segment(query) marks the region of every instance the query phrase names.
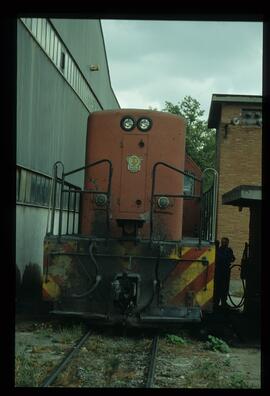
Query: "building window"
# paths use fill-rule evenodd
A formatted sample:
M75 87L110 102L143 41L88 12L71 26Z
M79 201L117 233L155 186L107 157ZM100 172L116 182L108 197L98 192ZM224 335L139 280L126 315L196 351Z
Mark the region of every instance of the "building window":
M20 200L19 199L19 192L20 180L20 176L21 174L18 168L16 170L16 201Z
M37 172L26 169L18 166L16 170L16 199L17 203L22 204L26 204L36 206L48 207L50 203L52 184L52 178L44 175ZM73 189L80 190L80 188L70 183L66 182L65 185L65 190L69 190L71 192L70 194L67 192L63 193L63 209L67 209L74 210L74 195L72 192ZM57 182L56 191L56 208L59 208L60 204L60 200L61 186L60 182ZM79 200L77 195L75 211L79 211Z
M48 23L46 23L45 28L46 34L46 38L45 42L46 46L46 52L51 58L51 48L50 50L51 42L51 29L50 31Z
M65 68L65 54L62 50L61 52L60 63L60 67L63 72Z
M261 109L257 109L259 108L255 109L242 109L241 113L242 119L242 123L248 125L253 125L262 126L262 113Z
M16 193L16 198L18 203L32 204L36 205L47 206L49 205L50 192L51 184L51 178L35 172L25 169L21 167L17 167L16 174L17 174Z
M40 42L42 45L41 36L42 32L41 28L41 24L42 20L41 19L37 19L37 37L36 35L38 42Z
M194 195L194 191L195 181L194 179L186 175L184 177L184 195ZM184 172L187 173L191 175L191 176L195 176L192 172L186 171Z
M35 18L32 19L31 30L32 34L36 37L37 37L37 19Z

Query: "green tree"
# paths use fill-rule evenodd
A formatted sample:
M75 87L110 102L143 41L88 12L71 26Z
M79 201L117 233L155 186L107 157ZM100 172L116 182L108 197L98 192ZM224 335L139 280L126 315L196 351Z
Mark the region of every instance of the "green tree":
M215 167L215 130L207 128L207 122L201 118L204 114L204 113L199 102L190 96L185 96L182 101L174 104L165 100L165 108L161 111L169 112L184 117L186 121L186 152L198 165L203 170L208 167Z

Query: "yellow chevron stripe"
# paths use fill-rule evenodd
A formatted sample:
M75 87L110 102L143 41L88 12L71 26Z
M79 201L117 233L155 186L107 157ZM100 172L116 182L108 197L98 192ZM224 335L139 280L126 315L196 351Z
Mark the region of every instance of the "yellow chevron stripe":
M178 253L178 252L175 251L169 255L169 258L174 259L181 259L181 258ZM192 249L191 247L186 247L182 248L181 254L182 256L186 254L186 253Z
M184 289L192 280L204 271L205 267L199 262L194 261L196 262L190 262L190 264L188 268L181 273L181 275L173 280L170 285L170 295L172 296ZM199 261L202 257L206 256L206 252L205 251L201 256L197 257Z
M194 261L195 262L190 262L190 264L187 269L186 269L177 277L170 283L170 289L166 291L166 296L169 300L179 293L189 284L205 270L205 268L200 262ZM196 259L199 260L203 258L201 257L206 257L210 264L214 262L215 256L215 247L209 247L209 250L202 253L203 254ZM202 295L205 295L205 298L209 299L208 294L212 296L213 292L213 288L210 288L209 284L209 294L207 289L205 292L202 288L201 293L198 296L199 299L203 299ZM183 255L192 248L185 248L182 252Z
M51 298L52 299L57 299L60 295L60 289L58 285L50 275L47 277L47 281L43 280L43 284L42 287Z
M213 297L213 293L214 281L213 279L207 283L207 288L206 290L202 289L195 294L195 301L201 306L202 306L209 300Z

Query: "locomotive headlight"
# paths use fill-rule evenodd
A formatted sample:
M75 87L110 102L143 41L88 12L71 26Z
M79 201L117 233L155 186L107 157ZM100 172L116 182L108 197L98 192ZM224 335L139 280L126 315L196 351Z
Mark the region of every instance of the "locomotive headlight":
M122 129L127 130L125 131L129 131L133 129L135 125L135 122L133 118L131 117L126 117L122 119L120 124Z
M95 202L97 206L104 206L107 202L107 196L104 194L97 194L95 198Z
M151 128L152 124L152 123L151 119L147 118L140 118L137 123L138 128L142 131L147 131Z
M170 201L168 197L164 196L163 196L159 198L157 202L159 207L159 208L164 209L168 207L170 203Z

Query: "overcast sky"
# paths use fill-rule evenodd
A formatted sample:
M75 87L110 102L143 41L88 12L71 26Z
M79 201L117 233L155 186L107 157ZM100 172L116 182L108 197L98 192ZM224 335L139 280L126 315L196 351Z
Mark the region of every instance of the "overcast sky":
M263 28L261 22L226 22L170 21L106 20L102 20L102 25L109 67L112 86L118 100L122 108L142 108L157 107L159 111L164 108L165 101L169 101L175 104L183 99L185 95L190 95L199 101L205 113L203 118L208 119L212 93L227 94L239 94L262 95L262 45Z

